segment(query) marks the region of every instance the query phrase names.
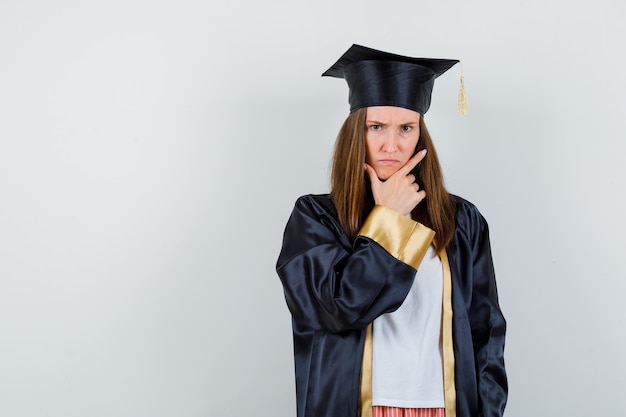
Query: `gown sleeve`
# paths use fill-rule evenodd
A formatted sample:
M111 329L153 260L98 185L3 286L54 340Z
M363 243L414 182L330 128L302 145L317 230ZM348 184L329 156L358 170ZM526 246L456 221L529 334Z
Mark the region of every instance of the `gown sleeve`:
M285 229L282 248L276 268L284 288L285 298L293 318L297 323L313 329L337 332L349 329L363 329L381 314L395 310L400 306L409 291L415 276L415 272L434 236L432 230L385 207L377 206L373 209L356 239L351 241L343 231L334 214L318 200L311 195L298 199Z
M477 210L473 214L476 225L473 229L472 243L473 261L473 284L472 297L468 314L472 333L477 381L479 416L484 417L502 417L507 399L508 386L504 363L504 353L506 322L499 305L495 275L490 245L488 223Z

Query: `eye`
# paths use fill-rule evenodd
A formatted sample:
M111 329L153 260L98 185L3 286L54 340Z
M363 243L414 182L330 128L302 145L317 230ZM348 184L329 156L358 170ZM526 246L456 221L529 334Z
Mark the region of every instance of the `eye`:
M382 126L381 125L373 124L374 125L370 125L370 129L375 131L379 131L382 130Z
M407 126L402 126L401 130L403 131L401 132L407 133L412 131L413 127L411 126L405 125Z

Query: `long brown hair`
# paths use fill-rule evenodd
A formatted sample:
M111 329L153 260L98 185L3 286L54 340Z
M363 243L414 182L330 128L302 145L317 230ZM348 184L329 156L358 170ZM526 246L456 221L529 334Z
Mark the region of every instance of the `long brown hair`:
M332 163L331 180L331 196L338 212L339 221L347 234L352 238L356 237L365 219L374 205L369 179L363 167L366 158L365 127L367 108L362 108L353 112L347 117L338 134ZM428 154L413 171L420 188L426 190L426 198L418 204L411 214L413 219L433 229L436 233L434 243L437 250L445 248L453 237L455 222L455 201L445 188L442 171L432 139L421 115L420 120L420 137L415 152L427 148Z

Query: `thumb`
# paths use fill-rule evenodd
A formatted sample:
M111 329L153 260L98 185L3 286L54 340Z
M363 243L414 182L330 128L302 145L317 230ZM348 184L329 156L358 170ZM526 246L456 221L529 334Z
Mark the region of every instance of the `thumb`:
M373 185L374 185L381 182L378 177L375 170L368 164L364 162L364 168L368 175L372 184Z

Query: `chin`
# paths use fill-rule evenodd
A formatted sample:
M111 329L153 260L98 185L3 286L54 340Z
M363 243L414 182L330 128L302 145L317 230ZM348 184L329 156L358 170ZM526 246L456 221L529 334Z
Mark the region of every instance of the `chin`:
M379 180L384 181L386 180L394 174L394 173L398 171L396 170L392 172L388 170L383 170L385 171L377 171L376 173Z

